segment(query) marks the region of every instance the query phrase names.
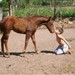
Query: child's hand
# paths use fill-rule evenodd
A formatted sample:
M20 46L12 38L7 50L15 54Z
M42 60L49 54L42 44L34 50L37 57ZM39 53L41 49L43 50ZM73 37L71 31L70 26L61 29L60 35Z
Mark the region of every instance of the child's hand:
M71 49L71 46L69 46L69 49Z
M55 34L56 33L59 31L55 30Z

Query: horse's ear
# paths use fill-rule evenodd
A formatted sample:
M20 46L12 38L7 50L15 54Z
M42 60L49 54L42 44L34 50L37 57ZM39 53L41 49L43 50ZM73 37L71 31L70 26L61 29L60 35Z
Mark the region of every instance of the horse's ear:
M51 20L53 18L50 16L47 21L47 22Z

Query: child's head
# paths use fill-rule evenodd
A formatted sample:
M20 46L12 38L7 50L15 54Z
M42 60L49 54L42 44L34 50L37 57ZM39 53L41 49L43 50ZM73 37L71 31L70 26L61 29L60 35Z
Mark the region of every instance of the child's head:
M60 16L59 21L62 21L62 17L61 18Z
M60 32L61 35L64 31L63 28L59 27L55 28Z

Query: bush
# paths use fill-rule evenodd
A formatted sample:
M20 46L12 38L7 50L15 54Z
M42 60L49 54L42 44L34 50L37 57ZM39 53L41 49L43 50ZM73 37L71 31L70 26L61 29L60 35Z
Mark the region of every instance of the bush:
M75 9L63 9L61 10L62 12L62 16L63 18L68 17L75 17Z
M18 16L22 16L20 17L26 16L37 15L48 16L53 15L53 10L49 8L43 7L39 8L35 7L37 8L29 7L28 8L20 9L20 8L16 10L12 11L14 12L13 15Z
M46 7L42 6L44 7L35 7L37 8L33 7L29 7L22 9L20 8L13 11L13 15L18 16L24 17L25 16L38 15L47 16L51 16L49 15L53 16L54 12L53 9L49 8L51 7ZM63 9L59 9L57 12L59 18L59 14L60 15L64 18L69 17L75 17L75 8L71 9L73 8L67 9L69 8L61 8Z

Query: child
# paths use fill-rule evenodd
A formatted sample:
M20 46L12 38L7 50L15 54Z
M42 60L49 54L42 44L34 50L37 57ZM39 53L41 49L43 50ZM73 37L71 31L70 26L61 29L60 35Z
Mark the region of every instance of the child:
M57 27L56 31L55 29L56 39L59 45L54 52L56 53L54 54L60 54L67 53L71 54L70 50L69 50L71 47L64 37L61 36L61 35L63 32L63 28Z

